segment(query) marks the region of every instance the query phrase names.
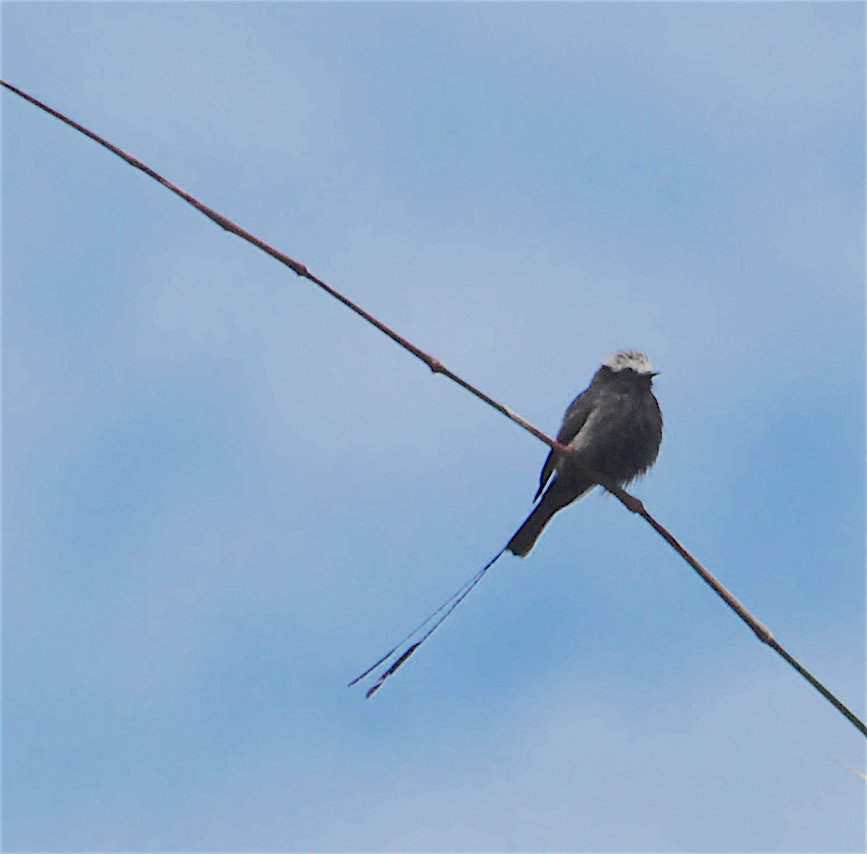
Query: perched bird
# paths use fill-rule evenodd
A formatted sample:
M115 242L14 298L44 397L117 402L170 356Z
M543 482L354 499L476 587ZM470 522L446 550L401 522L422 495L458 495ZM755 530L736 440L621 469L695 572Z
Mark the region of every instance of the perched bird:
M574 400L566 413L556 440L577 452L579 461L622 487L643 474L656 462L662 438L663 420L658 403L652 391L653 370L645 353L627 350L613 354L596 372L589 387ZM551 451L542 469L539 488L534 499L543 498L506 546L507 550L520 557L527 555L555 513L584 495L596 485L568 460Z
M651 390L654 373L647 355L634 351L622 351L613 355L598 369L589 387L574 400L566 413L556 440L577 453L578 460L594 472L621 486L643 474L655 463L661 443L663 424L659 405ZM488 571L507 550L522 558L527 555L554 514L592 489L596 484L571 461L552 452L545 462L535 500L541 499L534 510L508 543L457 592L372 666L349 684L355 685L397 655L396 660L382 672L367 693L370 698L428 639L477 585ZM433 623L418 640L413 641L429 623Z

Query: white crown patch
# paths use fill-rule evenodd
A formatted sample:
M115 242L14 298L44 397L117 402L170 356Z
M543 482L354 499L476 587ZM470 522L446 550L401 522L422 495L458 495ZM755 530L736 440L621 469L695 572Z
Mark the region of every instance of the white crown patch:
M651 362L647 355L639 351L625 350L614 354L606 360L603 364L615 372L630 369L639 374L646 374L653 373Z

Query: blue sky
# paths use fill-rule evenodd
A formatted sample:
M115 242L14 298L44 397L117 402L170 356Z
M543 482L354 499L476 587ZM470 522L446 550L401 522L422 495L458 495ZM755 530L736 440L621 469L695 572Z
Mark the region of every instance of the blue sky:
M864 849L864 782L836 761L865 770L863 737L737 620L643 522L596 493L558 516L527 561L505 557L432 641L371 701L344 685L464 582L504 543L529 511L545 446L423 366L316 289L230 235L79 134L3 93L4 847L20 851L852 851ZM651 509L819 678L864 717L864 7L860 4L5 4L2 76L110 139L213 207L285 251L466 378L550 433L603 358L625 346L648 351L667 429L658 467L634 489Z

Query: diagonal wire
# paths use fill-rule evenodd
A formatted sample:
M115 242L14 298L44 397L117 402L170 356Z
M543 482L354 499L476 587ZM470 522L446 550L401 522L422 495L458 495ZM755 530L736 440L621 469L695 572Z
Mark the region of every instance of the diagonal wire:
M134 157L83 126L6 81L0 79L0 85L81 133L141 171L181 198L225 230L247 241L289 268L299 276L308 279L427 365L433 373L442 374L517 424L562 456L568 456L580 470L618 498L628 510L641 516L699 575L754 633L759 640L774 650L821 694L863 734L867 737L867 726L777 642L768 628L760 622L705 568L686 550L670 532L648 513L641 501L583 464L570 449L553 440L524 419L459 376L333 288L309 272L306 266L294 260L199 201ZM388 671L388 676L416 650L417 644L403 654L397 663Z

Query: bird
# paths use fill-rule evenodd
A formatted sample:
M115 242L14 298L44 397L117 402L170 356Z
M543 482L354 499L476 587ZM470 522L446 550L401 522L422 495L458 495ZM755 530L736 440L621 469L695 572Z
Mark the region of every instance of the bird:
M663 432L662 413L652 390L653 378L659 374L653 371L647 354L634 350L623 350L612 355L597 370L588 388L576 397L567 410L556 440L576 453L578 462L594 473L622 487L647 472L657 459ZM539 503L508 543L461 588L373 665L348 684L355 685L392 658L399 656L378 677L366 694L369 699L432 635L478 584L491 567L508 551L521 558L528 555L551 518L560 510L588 493L598 483L570 459L551 450L545 462L534 501ZM413 641L429 623L433 623L418 640Z
M646 473L656 461L662 440L663 420L658 402L652 391L653 378L659 374L653 371L650 360L644 352L624 350L611 355L597 370L588 388L576 397L568 407L556 440L576 452L578 460L590 469L622 487ZM546 526L557 512L585 495L597 484L569 460L551 450L541 471L539 487L534 498L539 503L504 548L520 558L528 555Z

